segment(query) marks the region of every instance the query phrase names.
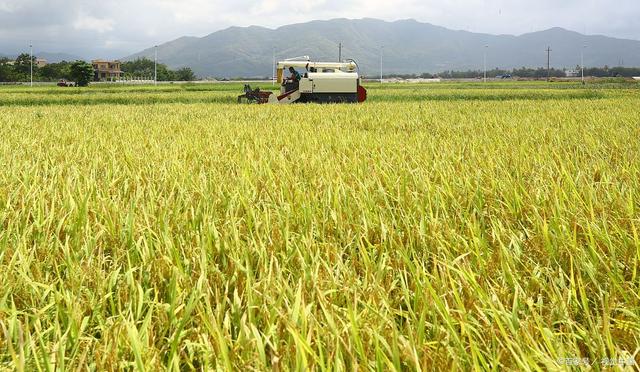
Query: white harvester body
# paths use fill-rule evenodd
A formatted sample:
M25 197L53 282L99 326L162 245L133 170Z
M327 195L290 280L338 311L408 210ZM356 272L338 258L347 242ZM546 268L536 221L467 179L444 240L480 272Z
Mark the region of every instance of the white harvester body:
M358 78L357 73L352 73L335 72L331 73L308 73L307 76L302 78L299 84L299 89L301 93L357 93L358 83Z
M297 102L335 103L362 102L366 99L366 90L361 84L361 79L358 73L357 65L354 61L342 62L312 62L306 57L302 60L288 60L277 62L277 80L280 85L280 94L276 95L269 91L252 90L246 85L244 95L239 96L238 100L246 99L250 102L287 104ZM292 67L301 74L300 81L294 82L284 78L285 73Z

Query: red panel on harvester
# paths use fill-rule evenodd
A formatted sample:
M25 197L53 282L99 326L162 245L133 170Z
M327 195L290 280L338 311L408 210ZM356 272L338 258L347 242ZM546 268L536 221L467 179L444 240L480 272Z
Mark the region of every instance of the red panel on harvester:
M365 88L363 86L359 85L358 86L358 102L361 102L359 103L366 101L367 97L367 92Z

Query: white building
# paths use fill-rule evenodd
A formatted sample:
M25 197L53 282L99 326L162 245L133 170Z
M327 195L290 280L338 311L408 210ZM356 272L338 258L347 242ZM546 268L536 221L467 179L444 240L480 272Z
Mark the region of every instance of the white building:
M574 70L565 70L565 73L566 77L576 77L580 76L580 71Z

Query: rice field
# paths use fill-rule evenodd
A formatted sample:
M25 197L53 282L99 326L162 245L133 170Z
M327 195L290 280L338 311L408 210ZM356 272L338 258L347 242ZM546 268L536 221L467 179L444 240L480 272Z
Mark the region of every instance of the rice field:
M0 370L37 371L68 370L409 370L637 370L640 363L640 84L615 82L587 84L514 82L369 85L369 101L361 105L318 105L264 106L235 104L242 85L97 86L84 89L44 87L0 87Z

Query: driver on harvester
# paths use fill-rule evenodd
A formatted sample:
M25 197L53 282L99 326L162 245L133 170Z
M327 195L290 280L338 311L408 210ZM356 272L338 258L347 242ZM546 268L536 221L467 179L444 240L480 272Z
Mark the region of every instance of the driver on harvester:
M300 73L296 71L294 67L289 67L289 71L291 74L291 75L287 80L294 83L298 83L301 79L301 75Z
M285 87L285 91L290 92L288 91L297 90L299 87L299 83L302 77L300 73L297 72L294 68L295 67L289 67L289 71L291 74L291 76L287 78L283 81L283 86Z

